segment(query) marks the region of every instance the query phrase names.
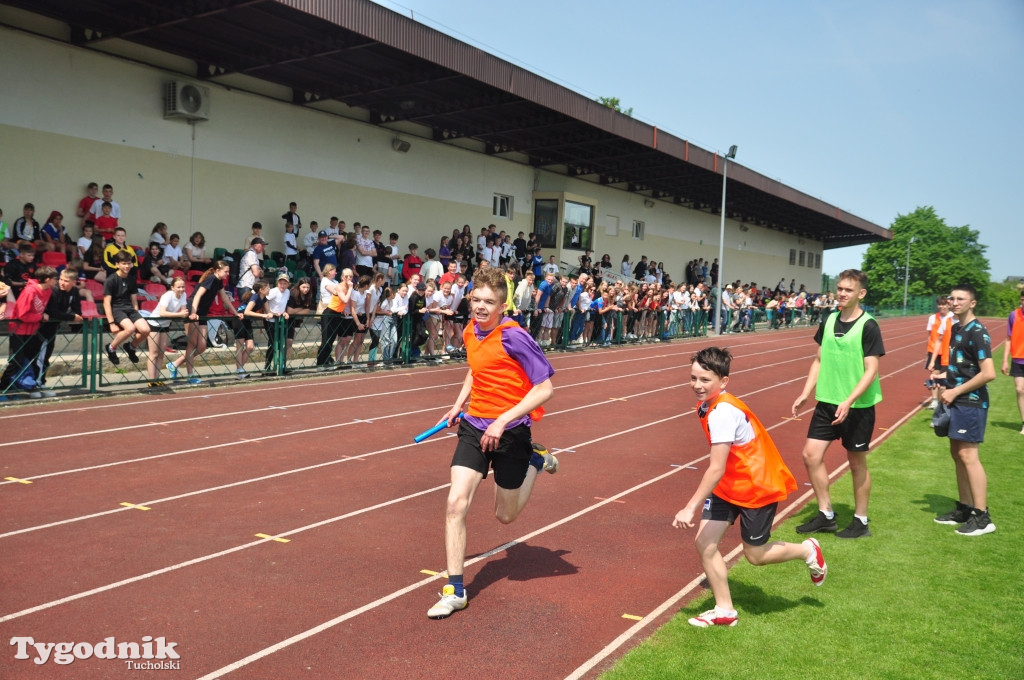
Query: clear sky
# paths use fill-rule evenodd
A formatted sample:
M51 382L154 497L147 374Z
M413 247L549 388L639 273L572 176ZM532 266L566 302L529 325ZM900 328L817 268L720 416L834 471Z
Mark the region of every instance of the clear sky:
M737 162L888 229L897 215L931 204L950 226L971 226L986 246L993 281L1024 273L1024 211L1014 207L1024 188L1024 0L869 0L830 2L799 0L709 2L690 0L517 0L505 3L470 0L374 0L384 6L530 70L589 97L615 96L638 118L714 152L738 144ZM865 246L825 251L823 266L829 274L860 265Z

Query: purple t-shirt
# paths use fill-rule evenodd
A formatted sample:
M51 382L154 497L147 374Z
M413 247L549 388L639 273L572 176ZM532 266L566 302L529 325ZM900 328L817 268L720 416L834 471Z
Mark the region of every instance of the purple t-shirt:
M501 328L503 348L510 357L521 365L529 381L534 385L540 384L554 375L555 371L540 348L532 337L518 325ZM483 432L495 419L480 418L467 414L463 417L468 424ZM522 424L531 425L532 421L528 414L509 423L505 429L510 429ZM474 320L473 329L478 339L483 339L489 333L480 331ZM512 321L507 316L501 322Z

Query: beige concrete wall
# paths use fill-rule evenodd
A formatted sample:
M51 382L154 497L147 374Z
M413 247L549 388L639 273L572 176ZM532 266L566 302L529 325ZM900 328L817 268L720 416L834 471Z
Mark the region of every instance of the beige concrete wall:
M314 219L324 225L331 215L399 233L402 246L416 240L425 249L456 228L469 223L475 233L491 222L511 233L531 231L534 192L563 192L597 205L594 238L595 260L606 251L617 264L624 253L662 260L675 280L688 259L718 257L719 217L660 201L647 208L645 197L404 133L412 148L405 154L392 151L393 130L210 83L210 120L192 125L162 118L163 87L169 80L191 80L173 72L0 27L0 153L0 205L9 223L20 215L23 202L34 202L40 219L56 208L70 217L88 181L113 184L131 243L143 244L155 222L162 221L182 236L201 229L211 246L239 247L252 220L262 221L271 250L282 250L283 228L280 216L294 199L305 224ZM798 244L796 237L726 221L725 277L772 284L784 276L817 287L820 270L788 266L789 248L821 251L820 244ZM510 221L491 217L493 194L513 195L515 213ZM645 221L644 241L630 237L633 219ZM619 216L618 236L606 235L607 215ZM566 262L576 262L578 251L556 252Z

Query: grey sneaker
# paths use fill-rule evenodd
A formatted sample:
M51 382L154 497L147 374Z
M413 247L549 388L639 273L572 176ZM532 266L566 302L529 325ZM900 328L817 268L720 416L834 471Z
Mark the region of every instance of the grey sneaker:
M821 510L809 521L796 527L796 532L803 534L819 532L835 532L837 529L837 524L834 515L832 519L828 519Z
M971 507L958 501L957 500L955 509L942 515L935 517L934 520L936 523L950 525L959 525L967 522L971 515Z
M994 532L996 528L992 522L988 511L981 511L974 509L969 519L961 526L955 532L965 536L978 536Z
M456 611L464 609L468 606L468 592L464 590L464 594L461 598L456 596L454 586L450 585L445 585L440 596L440 601L428 610L428 617L434 619L441 619L446 618Z
M559 461L553 454L549 453L545 446L541 444L535 443L531 446L535 452L544 459L544 464L541 470L554 475L558 470L559 466Z

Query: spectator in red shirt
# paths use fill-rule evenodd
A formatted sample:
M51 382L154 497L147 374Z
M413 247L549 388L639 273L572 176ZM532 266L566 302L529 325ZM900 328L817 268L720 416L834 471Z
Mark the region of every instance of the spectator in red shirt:
M414 274L419 274L424 261L417 255L418 245L414 243L410 243L409 248L409 252L405 257L403 261L402 273L407 283Z

